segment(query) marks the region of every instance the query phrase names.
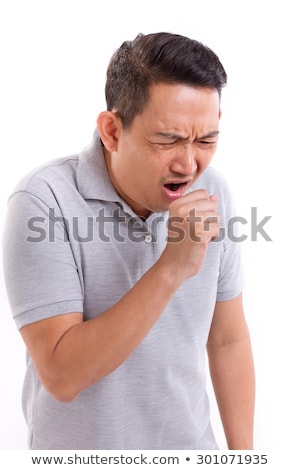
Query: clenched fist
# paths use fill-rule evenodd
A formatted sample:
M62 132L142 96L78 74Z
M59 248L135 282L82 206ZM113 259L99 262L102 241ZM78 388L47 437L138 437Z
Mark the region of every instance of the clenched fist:
M179 282L183 282L188 278L196 274L200 270L206 254L208 245L210 241L219 235L220 218L217 209L218 198L215 194L210 196L205 190L197 190L181 197L172 202L169 207L168 242L166 247L162 255L162 260L171 264L174 269L174 274L179 276Z

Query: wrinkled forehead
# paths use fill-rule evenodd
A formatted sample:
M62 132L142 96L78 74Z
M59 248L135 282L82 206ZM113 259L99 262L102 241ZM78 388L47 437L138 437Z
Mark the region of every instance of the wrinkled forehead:
M144 127L147 127L149 133L158 132L182 133L186 137L191 134L200 134L217 131L220 115L220 100L218 91L206 88L194 87L178 84L159 84L151 87L149 100L142 113L137 118L142 122Z

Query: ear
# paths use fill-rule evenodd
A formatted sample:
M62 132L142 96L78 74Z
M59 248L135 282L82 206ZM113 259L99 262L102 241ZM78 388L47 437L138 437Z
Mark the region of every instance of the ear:
M117 150L119 132L121 123L119 118L117 114L113 112L109 111L104 111L98 116L97 121L97 125L100 137L106 149L110 152Z

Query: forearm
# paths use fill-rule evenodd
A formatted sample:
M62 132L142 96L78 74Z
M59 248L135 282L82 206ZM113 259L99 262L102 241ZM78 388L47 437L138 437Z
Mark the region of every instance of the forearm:
M78 323L71 328L62 336L48 360L46 374L44 378L47 383L47 387L59 400L68 401L76 397L78 393L110 373L122 364L138 346L153 326L177 289L178 285L172 276L170 268L166 268L162 263L156 263L118 303L97 317L88 321Z
M216 345L208 347L209 362L211 375L217 401L229 449L253 449L253 432L255 389L255 382L254 369L249 336L237 341L224 345Z

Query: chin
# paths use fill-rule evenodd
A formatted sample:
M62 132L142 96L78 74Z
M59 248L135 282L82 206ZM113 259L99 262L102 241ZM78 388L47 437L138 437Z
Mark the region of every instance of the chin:
M167 205L158 207L152 210L151 213L163 213L169 211L169 206L170 204Z

